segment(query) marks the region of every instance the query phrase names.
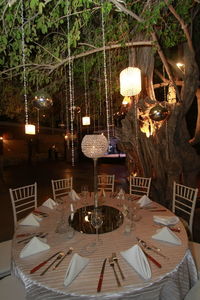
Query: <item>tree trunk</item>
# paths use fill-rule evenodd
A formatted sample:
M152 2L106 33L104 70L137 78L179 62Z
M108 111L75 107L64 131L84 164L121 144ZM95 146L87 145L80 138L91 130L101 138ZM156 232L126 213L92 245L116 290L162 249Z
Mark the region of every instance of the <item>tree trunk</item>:
M196 187L196 176L200 169L200 161L196 152L189 142L190 138L185 118L188 110L194 98L197 87L198 77L198 69L192 53L187 49L186 61L188 66L185 73L184 90L182 93L182 101L172 104L166 102L162 102L167 108L170 114L167 120L161 123L161 127L157 129L155 134L147 138L145 134L140 130L140 124L138 118L138 110L147 109L152 106L154 101L150 101L148 98L155 99L152 91L153 63L153 52L147 47L138 50L134 48L131 53L133 60L131 65L141 68L145 85L140 95L140 100L134 99L131 107L124 120L122 120L122 128L118 128L117 135L120 141L121 147L127 155L127 162L130 173L137 173L137 176L152 177L151 197L156 201L170 208L172 200L172 190L174 181L190 186Z

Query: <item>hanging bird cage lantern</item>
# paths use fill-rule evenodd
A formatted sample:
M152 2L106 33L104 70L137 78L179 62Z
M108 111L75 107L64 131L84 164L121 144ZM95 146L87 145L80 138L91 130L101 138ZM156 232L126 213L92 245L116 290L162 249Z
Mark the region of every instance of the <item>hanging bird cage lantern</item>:
M125 69L120 73L120 94L123 96L134 96L140 93L141 91L141 70L138 68L133 67L129 67Z
M168 89L167 98L167 102L169 102L171 104L176 103L176 90L174 86L175 85L169 85Z
M90 125L90 117L89 116L86 116L82 117L82 125L84 126L86 126Z
M25 134L31 135L35 135L36 130L35 129L35 125L30 124L26 124L25 127Z

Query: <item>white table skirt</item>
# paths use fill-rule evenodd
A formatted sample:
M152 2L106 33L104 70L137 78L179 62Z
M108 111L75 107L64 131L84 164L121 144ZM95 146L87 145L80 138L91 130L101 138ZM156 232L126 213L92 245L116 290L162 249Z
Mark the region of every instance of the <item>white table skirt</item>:
M155 233L157 229L153 221L153 215L163 215L167 216L174 215L168 210L165 212L152 212L146 209L140 209L141 220L135 223L135 229L129 234L124 233L127 220L117 229L111 232L99 235L102 243L94 253L88 255L85 251L86 246L95 239L95 235L76 232L74 236L71 240L67 240L66 234L59 234L55 232L56 227L61 213L59 209L51 210L45 207L39 207L40 210L49 214L49 216L40 222L40 227L26 226L19 226L13 239L13 273L20 277L24 283L26 288L28 300L45 300L50 299L54 300L75 299L121 299L154 300L158 299L167 300L182 300L189 290L197 280L197 271L191 254L188 248L188 238L183 226L180 222L176 225L181 228L181 233L176 233L180 238L183 244L179 246L154 240L150 237ZM152 256L163 265L161 270L149 261L152 272L152 278L147 281L140 277L130 265L121 257L120 252L128 249L136 243L136 236L159 247L162 253L167 256L169 260L149 251ZM49 270L44 276L39 275L47 265L33 274L29 274L31 269L58 251L67 251L69 247L74 247L73 252L89 258L89 264L67 288L63 283L67 267L72 255L67 256L56 270ZM23 232L33 232L38 231L48 232L47 242L50 246L49 250L22 259L18 256L24 245L16 242L20 239L15 236ZM121 280L122 287L117 287L113 271L108 262L106 264L101 293L96 293L97 286L101 268L104 258L111 256L112 252L116 252L119 259L120 265L126 277L124 281ZM107 198L104 204L117 207L117 199ZM77 207L81 207L81 202L77 202ZM68 215L70 205L67 205ZM126 203L130 206L130 200ZM155 205L160 208L158 204Z

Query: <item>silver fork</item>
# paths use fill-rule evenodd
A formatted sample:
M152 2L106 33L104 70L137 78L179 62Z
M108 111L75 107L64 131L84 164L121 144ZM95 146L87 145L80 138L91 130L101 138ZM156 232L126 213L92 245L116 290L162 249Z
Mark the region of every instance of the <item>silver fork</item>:
M61 259L64 255L65 253L64 252L60 252L58 255L53 261L40 275L41 276L45 274L49 269L56 261Z
M114 261L112 257L109 258L109 263L113 270L115 277L118 287L122 286L121 285L121 284L117 275L114 264Z
M122 280L125 280L125 277L119 264L118 259L116 255L116 253L112 253L112 258L113 260L116 264L119 270L120 274L122 278Z

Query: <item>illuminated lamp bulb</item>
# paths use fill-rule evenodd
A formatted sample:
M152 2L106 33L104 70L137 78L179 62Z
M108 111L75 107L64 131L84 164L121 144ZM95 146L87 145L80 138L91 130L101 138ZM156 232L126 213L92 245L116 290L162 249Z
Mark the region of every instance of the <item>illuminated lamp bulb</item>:
M35 129L35 125L27 124L25 126L25 134L34 135L35 135L36 130Z
M127 105L131 102L131 98L129 96L125 96L122 102L122 105Z
M125 69L120 73L120 94L123 96L134 96L140 93L141 91L141 72L139 68L131 67L129 67Z
M83 117L82 118L82 125L85 126L90 125L90 117L89 116L85 116Z

